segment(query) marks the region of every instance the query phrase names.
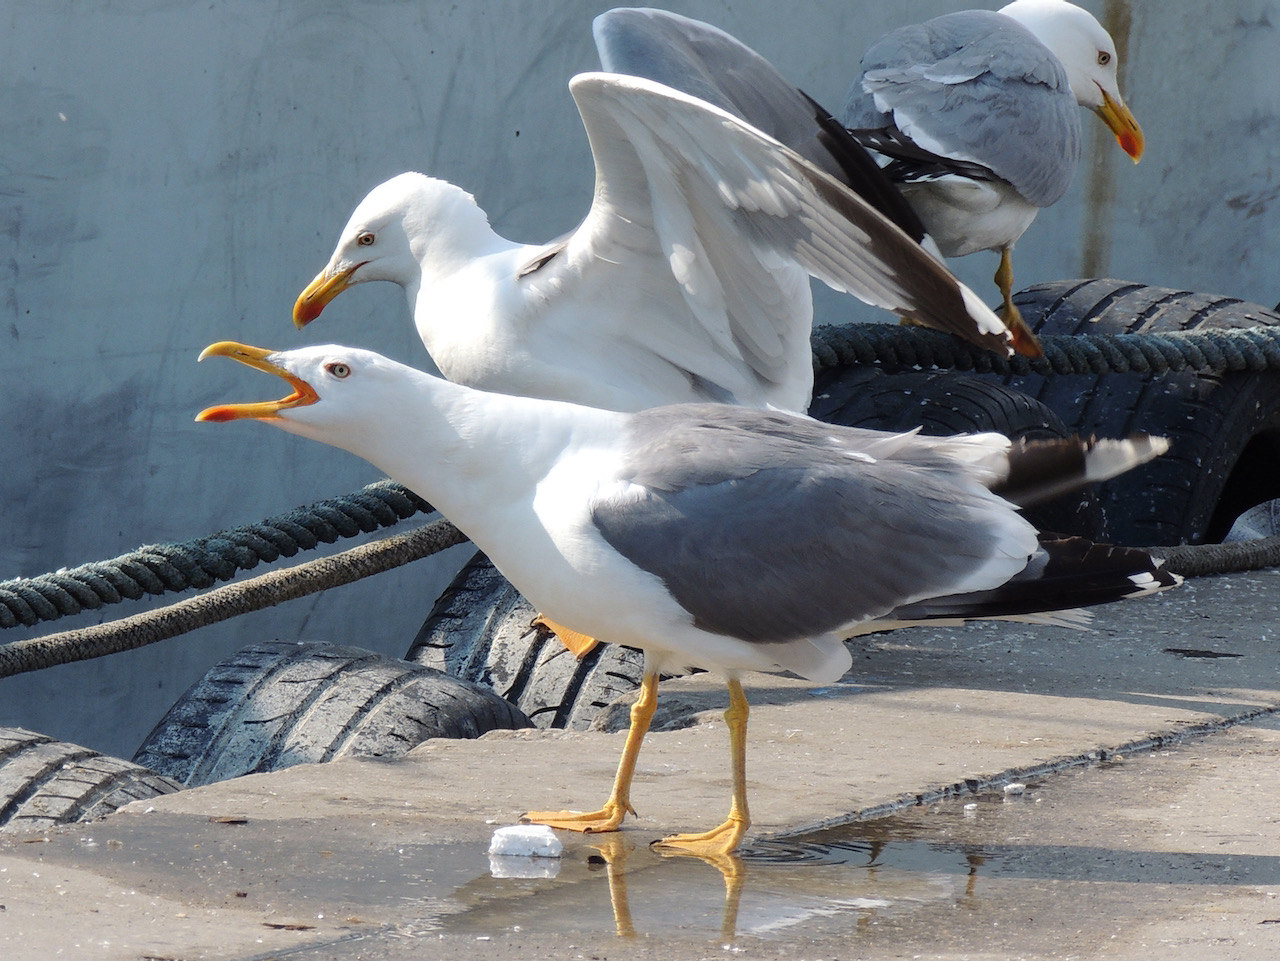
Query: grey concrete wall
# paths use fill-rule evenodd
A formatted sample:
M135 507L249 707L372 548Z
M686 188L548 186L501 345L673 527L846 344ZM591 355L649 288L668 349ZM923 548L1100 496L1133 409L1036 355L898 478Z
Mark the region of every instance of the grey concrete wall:
M302 335L288 321L293 298L324 262L351 208L370 186L404 169L422 169L473 191L499 230L519 240L544 240L576 224L592 194L590 157L565 81L597 66L589 20L606 5L568 0L464 4L378 0L120 0L97 2L3 0L0 9L0 429L4 435L0 577L22 576L116 555L142 543L186 539L354 489L378 475L347 455L254 425L197 425L191 419L202 406L272 388L229 363L194 366L201 347L228 337L270 347L343 340L426 365L398 288L370 284L345 294ZM1155 284L1226 293L1271 305L1280 295L1271 267L1278 247L1274 165L1280 146L1280 3L1259 1L1179 3L1106 3L1106 13L1130 18L1125 88L1147 134L1148 157L1135 169L1090 117L1091 153L1069 196L1041 217L1018 246L1019 285L1091 271ZM244 643L271 637L350 642L400 655L463 551L121 657L0 681L0 725L22 725L126 756L179 692L210 665ZM761 52L816 98L837 110L865 44L891 26L967 6L962 2L703 2L671 6L722 26ZM952 265L986 297L995 256L977 254ZM822 297L822 321L838 322L858 311L842 298ZM88 616L27 632L6 631L0 641L90 623ZM110 619L140 608L127 603L104 613Z

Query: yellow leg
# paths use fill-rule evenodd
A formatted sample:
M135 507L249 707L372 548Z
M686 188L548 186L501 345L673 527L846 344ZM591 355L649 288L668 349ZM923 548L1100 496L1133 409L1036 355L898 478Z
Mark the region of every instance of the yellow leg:
M1043 351L1036 337L1022 317L1012 298L1012 294L1014 278L1012 264L1012 244L1001 248L1000 262L993 279L1001 291L1003 303L1001 317L1012 335L1014 348L1017 353L1031 357L1039 357L1043 355Z
M523 816L522 821L545 824L552 827L591 833L617 830L628 812L634 814L629 798L631 785L641 745L656 711L658 675L651 673L644 675L639 696L630 713L631 722L611 795L602 808L594 812L552 811L528 812Z
M750 822L746 796L745 760L746 756L746 734L749 706L739 681L732 679L728 682L730 702L724 716L729 731L733 790L731 805L728 818L718 827L703 833L674 835L656 842L651 846L662 854L687 854L707 858L731 854L737 849Z
M597 639L565 627L540 614L533 619L533 625L543 627L553 632L565 646L569 650L580 660L600 643Z
M1018 312L1012 301L1012 290L1014 278L1012 263L1012 246L1003 246L1001 250L999 263L993 279L1000 290L1003 301L1003 310L1006 315L1011 311Z

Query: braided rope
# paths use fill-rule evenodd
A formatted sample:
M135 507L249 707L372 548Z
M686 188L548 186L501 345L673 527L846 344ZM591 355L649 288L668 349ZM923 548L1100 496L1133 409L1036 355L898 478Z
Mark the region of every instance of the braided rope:
M99 657L148 645L230 618L344 584L400 566L466 541L466 537L447 521L440 518L421 527L353 548L341 553L273 571L159 608L91 627L0 645L0 678L66 663Z
M0 628L28 626L150 594L155 595L192 588L203 589L233 578L238 572L327 543L390 526L417 513L432 511L431 505L401 485L382 480L349 494L298 508L260 522L181 543L144 546L116 558L33 577L0 582Z
M1057 335L1041 336L1044 357L1033 360L1020 356L1006 358L945 333L912 326L883 324L853 324L816 327L812 340L815 371L842 366L876 364L889 371L931 367L1000 374L1101 374L1110 372L1152 374L1189 370L1213 374L1280 369L1280 327L1211 328L1161 333Z
M1193 577L1263 569L1280 565L1280 535L1215 544L1164 546L1144 548L1152 557L1162 559L1166 570L1188 577Z

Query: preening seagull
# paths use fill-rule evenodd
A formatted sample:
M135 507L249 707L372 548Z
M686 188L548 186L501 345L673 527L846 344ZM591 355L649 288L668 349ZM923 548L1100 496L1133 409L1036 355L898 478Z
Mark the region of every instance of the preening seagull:
M1159 438L1014 444L998 433L939 438L826 425L802 415L708 403L664 406L630 414L547 400L476 391L355 348L324 346L278 352L222 341L200 356L226 356L285 379L293 391L279 401L215 406L197 415L206 422L252 418L355 453L426 498L468 535L518 590L549 617L589 636L644 649L644 679L611 796L597 812L530 812L529 820L582 831L615 831L628 811L636 758L654 712L659 674L695 666L723 674L729 682L733 791L729 817L711 832L666 838L663 849L711 856L734 851L749 824L745 768L746 700L738 677L742 672L788 670L821 684L836 680L852 666L843 638L857 632L939 617L1043 618L1042 614L1162 590L1178 583L1141 551L1039 536L1015 506L1089 481L1105 479L1160 454L1168 445Z
M1005 355L1012 341L1000 320L917 243L846 186L780 143L722 108L645 78L603 72L576 75L569 83L595 157L595 194L585 221L566 238L547 244L521 244L499 237L472 196L457 186L416 173L404 173L374 188L354 210L328 263L297 300L293 316L299 327L314 320L335 295L356 282L387 279L404 286L419 334L444 376L472 387L622 410L701 400L801 411L809 404L812 382L810 275L916 322L958 334Z
M1039 211L1060 199L1071 181L1081 153L1080 105L1095 112L1136 164L1144 150L1143 133L1119 90L1117 49L1111 36L1090 13L1064 0L1016 0L997 11L967 10L894 30L871 45L862 57L861 75L853 84L841 118L855 138L879 155L946 257L962 256L980 250L998 250L1001 259L995 278L1003 296L1005 321L1015 327L1022 322L1012 301L1012 249Z

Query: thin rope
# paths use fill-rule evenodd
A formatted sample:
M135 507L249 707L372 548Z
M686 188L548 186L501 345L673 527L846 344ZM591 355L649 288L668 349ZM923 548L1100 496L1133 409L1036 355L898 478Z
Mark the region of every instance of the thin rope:
M833 367L875 364L890 371L924 368L937 368L1001 374L1091 374L1116 373L1156 374L1186 370L1212 374L1280 369L1280 327L1212 328L1162 333L1053 335L1039 337L1045 355L1035 360L1020 356L1007 358L945 333L906 325L877 324L852 324L816 327L812 336L814 372Z
M464 542L468 539L446 520L439 519L411 531L400 533L329 556L267 573L150 611L86 628L0 645L0 679L52 666L131 650L187 633L198 628L389 570Z
M116 558L33 577L0 582L0 628L28 626L131 599L194 588L204 589L232 578L240 571L328 543L389 527L420 512L433 511L427 502L399 484L384 480L351 493L295 509L260 522L181 543L144 546Z

